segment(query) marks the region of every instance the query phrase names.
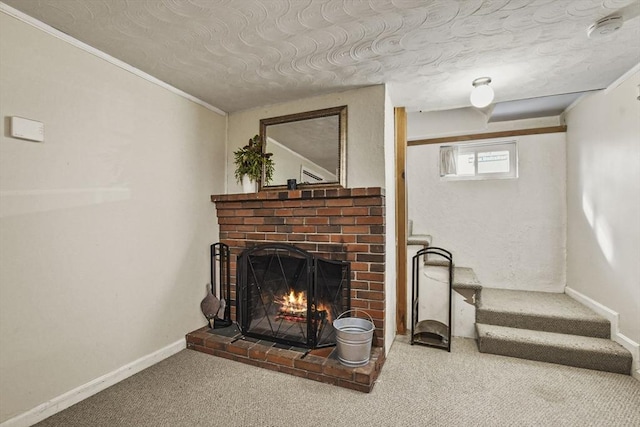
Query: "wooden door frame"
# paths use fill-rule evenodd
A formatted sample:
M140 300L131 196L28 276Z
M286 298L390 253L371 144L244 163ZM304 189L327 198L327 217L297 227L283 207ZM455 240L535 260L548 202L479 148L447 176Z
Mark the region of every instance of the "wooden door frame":
M396 232L396 333L400 335L406 334L408 318L406 320L407 306L407 224L407 198L406 173L407 129L407 117L405 107L394 107L395 129L395 182L396 204L395 208L396 216L395 230Z

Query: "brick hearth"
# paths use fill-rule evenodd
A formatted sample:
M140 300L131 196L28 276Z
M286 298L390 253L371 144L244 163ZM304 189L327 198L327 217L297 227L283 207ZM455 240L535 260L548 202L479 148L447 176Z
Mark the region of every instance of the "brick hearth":
M348 368L340 365L331 349L314 350L302 358L304 352L280 348L266 342L225 336L204 327L186 336L189 348L259 366L362 391L370 391L384 361L385 301L385 266L384 243L385 233L384 196L382 188L356 188L279 191L264 191L248 194L215 195L210 198L216 205L221 241L231 248L231 299L232 319L235 320L235 285L237 256L246 248L265 243L287 243L325 258L351 262L351 308L363 309L373 318L375 326L371 362L364 368Z
M292 375L363 392L371 392L384 363L384 353L382 348L373 346L370 357L370 362L363 367L351 368L341 365L337 359L335 347L312 350L286 346L248 337L242 337L235 326L221 330L215 330L205 327L197 330L187 335L187 348L247 364L285 373Z

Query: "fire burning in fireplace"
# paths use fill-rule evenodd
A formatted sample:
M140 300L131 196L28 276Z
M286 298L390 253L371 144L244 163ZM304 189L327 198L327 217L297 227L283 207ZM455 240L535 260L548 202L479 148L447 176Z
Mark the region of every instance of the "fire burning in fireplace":
M282 297L280 303L280 309L276 317L276 321L282 319L297 322L306 322L307 306L307 300L305 292L294 292L292 289L289 294Z
M276 320L284 320L296 322L306 322L308 309L306 293L302 291L298 292L291 290L288 295L282 296L280 302L280 309L276 317ZM320 302L315 310L320 316L320 318L326 318L327 322L332 322L332 317L331 312L328 306Z
M336 334L331 321L339 314L350 308L350 262L324 259L291 245L269 243L245 249L238 258L237 267L236 309L242 334L255 338L269 340L283 344L314 349L336 344Z

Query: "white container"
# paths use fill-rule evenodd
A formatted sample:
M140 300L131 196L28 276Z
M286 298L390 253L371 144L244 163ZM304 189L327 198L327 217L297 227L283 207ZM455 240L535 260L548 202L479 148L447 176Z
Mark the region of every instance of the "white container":
M253 193L257 192L257 183L249 178L249 176L245 175L243 175L242 181L243 193Z

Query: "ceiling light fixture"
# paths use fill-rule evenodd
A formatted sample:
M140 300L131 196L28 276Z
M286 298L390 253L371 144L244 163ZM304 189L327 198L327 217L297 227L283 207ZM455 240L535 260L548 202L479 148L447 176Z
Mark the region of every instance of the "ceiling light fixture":
M470 101L473 106L477 108L483 108L489 105L493 101L494 97L494 91L489 85L492 81L490 77L482 77L475 79L472 83L474 88L470 95Z

